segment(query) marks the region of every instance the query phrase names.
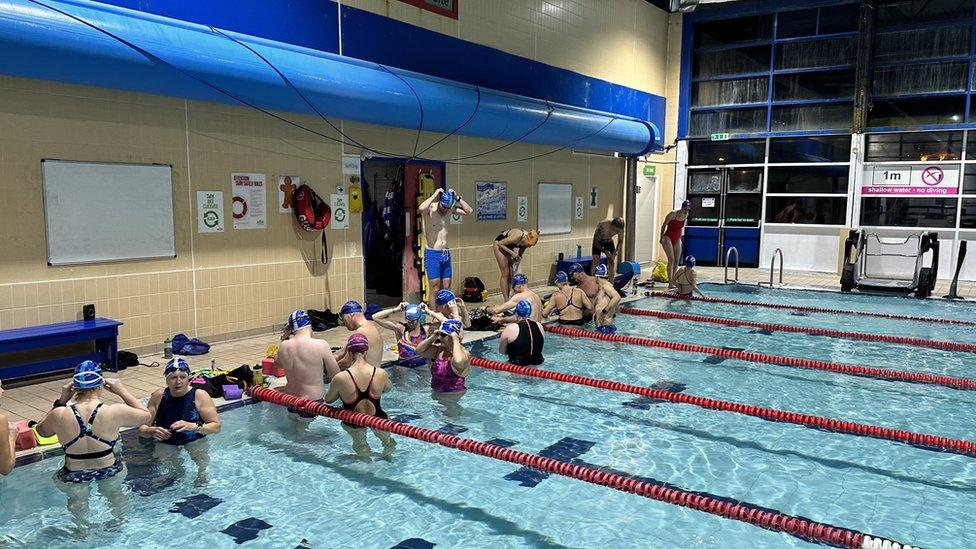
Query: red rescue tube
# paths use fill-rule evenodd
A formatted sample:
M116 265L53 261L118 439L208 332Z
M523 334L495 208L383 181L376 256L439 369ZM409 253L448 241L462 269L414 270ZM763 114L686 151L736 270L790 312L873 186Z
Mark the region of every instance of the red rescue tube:
M976 326L976 321L970 321L917 316L875 312L861 311L808 306L801 306L748 301L725 298L704 297L680 297L673 293L661 292L650 292L651 297L658 297L685 300L691 299L704 302L756 307L804 312L850 315L862 316L919 322Z
M952 342L911 337L864 333L822 328L789 325L734 319L691 314L641 309L623 308L619 310L623 314L651 317L670 320L680 320L709 323L735 327L742 326L776 331L836 337L856 340L871 341L965 352L976 352L976 344Z
M976 456L976 442L846 421L795 412L791 412L734 402L620 383L620 391L682 404L690 404L708 409L732 412L772 421L786 422L841 433L887 440L923 446L939 450L972 456ZM594 387L607 388L608 381L491 361L472 356L472 364L515 373ZM613 342L625 342L626 337L558 326L546 326L547 331L564 335L597 339Z
M757 506L741 502L732 503L674 487L664 488L660 485L508 448L376 417L332 407L327 405L262 387L252 390L252 396L257 399L357 425L380 430L426 442L436 444L474 454L529 467L634 494L648 498L744 522L767 529L783 532L802 539L841 548L860 549L867 534L773 511L760 511Z

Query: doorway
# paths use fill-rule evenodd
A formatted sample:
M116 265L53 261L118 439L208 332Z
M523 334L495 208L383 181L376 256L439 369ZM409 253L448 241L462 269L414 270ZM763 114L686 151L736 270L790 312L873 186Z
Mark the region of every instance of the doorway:
M693 205L685 233L684 248L687 254L694 255L699 265L714 266L723 266L728 248L735 247L739 254L740 266L757 267L759 262L760 220L762 211L763 169L755 167L747 168L724 167L715 169L688 170L687 196Z

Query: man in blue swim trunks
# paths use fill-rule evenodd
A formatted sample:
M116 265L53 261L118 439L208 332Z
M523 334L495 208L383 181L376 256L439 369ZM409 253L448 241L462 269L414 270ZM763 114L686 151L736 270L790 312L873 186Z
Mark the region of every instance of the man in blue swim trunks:
M452 274L451 257L447 242L448 232L446 223L448 216L453 214L464 215L470 214L474 210L452 189L437 189L430 197L421 204L419 208L422 214L424 223L425 248L424 253L424 269L428 280L430 307L435 307L435 296L439 290L450 289Z

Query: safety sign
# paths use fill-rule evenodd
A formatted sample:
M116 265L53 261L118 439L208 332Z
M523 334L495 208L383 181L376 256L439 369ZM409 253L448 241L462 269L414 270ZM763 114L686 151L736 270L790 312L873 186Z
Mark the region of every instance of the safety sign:
M582 220L584 212L584 201L583 197L579 196L575 198L575 220Z
M960 170L958 165L949 164L931 165L895 165L872 165L865 168L864 184L861 188L861 195L954 195L958 193Z
M526 222L528 217L528 196L517 196L517 222Z
M223 214L223 191L197 191L198 233L215 233L224 231Z
M232 207L233 225L235 229L266 229L266 200L265 175L253 173L232 173Z
M590 200L589 201L589 208L594 209L598 207L598 187L594 186L591 186L589 196Z

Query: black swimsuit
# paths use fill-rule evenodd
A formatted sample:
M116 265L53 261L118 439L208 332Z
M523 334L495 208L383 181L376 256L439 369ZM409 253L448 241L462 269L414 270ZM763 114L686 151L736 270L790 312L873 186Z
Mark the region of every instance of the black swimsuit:
M584 315L580 319L570 320L563 319L561 316L558 320L559 324L566 325L583 325L587 323L592 319L592 315ZM566 308L573 307L583 312L582 308L574 304L572 300L576 290L583 291L573 287L569 296L567 305L556 311L561 314Z
M350 371L346 370L350 377L357 392L355 399L351 402L347 402L342 398L343 408L348 411L355 411L359 403L364 400L372 403L375 410L373 416L383 419L388 419L387 413L382 409L381 402L381 396L373 396L370 391L373 379L377 370L373 366L373 372L365 390L360 389L356 382L354 377ZM360 426L343 422L344 425L355 428L359 428Z
M106 440L93 433L92 426L103 403L99 403L93 411L87 425L80 415L75 405L69 406L75 416L79 429L79 434L70 441L62 445L66 457L76 460L85 460L96 459L114 454L114 449L120 437L116 437L113 441ZM57 477L64 483L83 483L95 480L103 480L113 477L123 470L123 462L116 457L114 464L99 469L81 470L71 470L67 468L67 462L57 473ZM105 450L80 454L69 454L67 449L83 438L90 438L109 446Z
M526 233L525 234L524 230L522 235L519 239L516 244L509 246L514 251L518 250L523 251L529 247L521 243ZM510 230L506 230L498 235L495 239L496 243L506 239Z

